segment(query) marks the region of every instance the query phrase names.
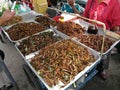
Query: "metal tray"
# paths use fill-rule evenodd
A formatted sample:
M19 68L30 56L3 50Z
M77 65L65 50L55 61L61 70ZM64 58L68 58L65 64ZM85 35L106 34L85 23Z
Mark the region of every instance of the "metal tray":
M22 23L32 22L37 23L39 23L34 20L26 20L28 21L24 21L17 23L4 27L2 27L6 32L7 30L8 29L12 27L12 26Z
M47 28L54 27L55 27L57 23L57 22L52 19L52 18L44 16L45 15L37 15L35 19L36 23L37 21L38 23L43 25L44 26L49 27Z
M85 20L79 19L74 20L72 21L82 26L82 29L83 27L85 31L86 30L87 32L89 25L93 25L92 24L84 21Z
M117 39L113 37L107 36L105 36L111 40L115 41L114 42L107 51L102 54L104 55L110 52L120 41L120 39ZM98 34L100 35L104 35L102 28L99 28L98 32L99 30ZM99 53L100 53L100 52L99 51Z
M107 37L108 38L112 41L114 41L114 42L107 51L106 51L102 53L100 52L102 51L97 51L94 49L86 45L86 46L94 50L100 54L104 55L110 52L120 41L120 40L117 40L113 39L115 38ZM80 40L76 38L73 39L76 39L78 41ZM80 43L85 45L84 43L80 42ZM102 46L101 47L102 49Z
M80 25L87 31L88 30L89 25L93 25L94 24L89 23L81 19L76 19L76 20L73 20L73 22L77 23ZM104 55L108 53L120 42L120 40L113 38L114 37L106 36L108 38L111 40L114 41L113 45L110 46L110 48L106 52L102 53L102 55ZM104 33L102 28L98 28L98 35L104 35ZM97 51L98 53L101 54L101 52L99 52ZM88 33L85 33L85 34L88 34ZM82 44L82 43L81 43ZM92 49L92 48L91 49ZM96 51L96 50L95 50Z
M15 42L21 41L21 40L26 38L29 37L29 36L21 38L22 39L16 40L12 40L8 33L6 31L10 28L15 25L17 25L18 24L14 24L14 25L8 26L4 29L2 28L3 31L5 35L6 35L10 42L17 43ZM37 22L33 20L28 20L30 21L19 22L22 23L26 23L33 22L39 24ZM47 28L46 26L45 30L49 29Z
M30 59L26 61L29 66L31 69L37 76L47 88L49 90L66 90L68 88L79 79L83 77L82 76L89 72L95 65L99 63L101 59L99 54L95 51L86 47L85 45L81 45L78 41L74 41L72 38L72 40L81 46L87 48L88 51L93 55L94 55L94 56L96 60L95 62L91 63L92 64L86 67L86 68L76 75L74 79L68 84L65 86L61 88L60 89L59 85L57 85L53 87L52 88L48 86L46 82L43 80L41 76L39 76L35 69L34 69L30 63L31 59ZM34 57L33 56L33 58L34 58Z
M24 40L28 39L30 37L26 37L26 38L20 40L15 43L15 47L17 50L21 55L24 59L28 60L30 58L34 57L39 51L39 50L31 53L27 55L23 55L21 51L20 51L18 47L20 45L20 41L21 42ZM63 35L65 34L59 33L53 32L55 31L51 29L47 29L47 30L34 34L35 35L39 35L40 33L49 32L49 31L55 33L53 35L56 37L60 36L62 41L63 38L64 39L69 39L70 37Z
M43 15L34 11L30 11L30 12L21 13L16 15L17 16L21 16L22 17L22 21L18 22L18 23L31 20L35 20L35 17L39 15ZM12 25L17 24L15 23L7 26L2 26L3 29L7 29L5 28L8 27Z

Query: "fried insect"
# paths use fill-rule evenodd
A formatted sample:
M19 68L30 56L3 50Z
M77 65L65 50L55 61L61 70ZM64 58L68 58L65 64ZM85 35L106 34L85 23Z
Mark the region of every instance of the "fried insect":
M55 44L52 44L42 49L41 50L38 55L37 55L33 58L32 59L30 63L32 63L31 64L39 74L45 81L48 85L52 87L52 86L57 85L61 80L65 85L67 84L72 80L73 80L75 76L83 70L86 66L91 65L89 64L95 61L95 60L94 56L89 53L87 49L80 46L74 42L70 40L64 40Z
M14 16L12 20L9 21L4 23L2 26L6 26L14 24L19 22L22 21L22 17L20 16Z
M83 34L84 32L84 30L80 25L73 22L59 22L58 26L57 24L57 29L62 32L68 35L69 36L76 37Z
M90 34L92 35L84 35L77 37L80 42L84 44L93 49L94 49L99 52L101 51L102 42L103 40L103 36L101 35L94 35ZM107 51L114 42L114 41L106 37L105 38L104 51L105 53Z
M59 37L61 36L53 36L54 32L50 31L52 32L45 32L41 33L38 35L34 35L26 39L22 40L22 42L20 42L20 45L18 47L20 51L21 51L23 55L27 55L33 52L37 51L42 48L57 41L63 39Z
M12 40L19 40L23 38L34 34L42 31L47 29L48 28L44 27L43 26L33 22L28 22L26 23L19 23L13 26L7 30L6 31Z
M47 27L54 26L58 25L57 24L56 21L54 21L51 19L45 16L38 15L40 16L36 16L35 21L39 22L39 24L40 24Z

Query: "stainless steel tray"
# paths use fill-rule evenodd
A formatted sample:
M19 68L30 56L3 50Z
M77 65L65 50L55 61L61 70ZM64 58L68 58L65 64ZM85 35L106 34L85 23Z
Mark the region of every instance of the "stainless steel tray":
M111 51L120 41L120 40L118 40L114 42L112 46L110 46L110 47L107 51L102 54L103 55L105 55ZM100 52L99 51L99 53L100 53Z
M23 39L18 41L15 43L15 47L17 50L21 55L21 56L27 60L27 59L31 58L36 55L39 51L39 50L31 53L27 55L23 55L21 51L20 51L18 47L22 41L28 39L30 37L27 37ZM61 37L61 41L63 39L67 39L71 38L67 36L63 36L65 35L61 33L57 33L53 31L55 30L49 29L46 30L35 34L33 35L39 35L40 33L49 32L49 31L55 33L53 35L57 37L59 37L57 36Z
M16 24L13 25L5 27L7 28L2 28L4 33L10 41L11 42L17 43L15 42L21 41L21 40L26 38L30 36L28 36L24 37L18 40L12 40L8 33L6 31L10 28L15 25L18 25ZM33 20L30 20L26 21L18 23L18 24L22 23L26 23L33 22L39 24L35 21ZM47 30L47 27L44 29ZM39 32L38 31L38 33L39 33Z
M70 83L65 86L61 88L58 86L60 85L58 85L51 87L43 80L41 76L39 76L35 69L34 69L30 63L31 59L27 60L26 61L29 66L31 69L37 76L47 88L49 90L64 90L68 88L69 87L79 79L82 78L83 75L85 74L92 68L97 64L99 63L101 59L99 54L95 51L86 47L85 45L82 45L77 41L72 40L81 46L87 48L88 51L93 55L94 55L94 56L96 60L96 61L92 63L79 73L75 76L75 77ZM34 58L34 57L33 56L33 58Z
M80 19L76 19L72 21L82 26L82 28L84 28L87 32L89 25L93 25L92 24L84 21L85 20Z
M110 52L120 41L120 40L117 40L113 38L109 37L106 38L108 38L112 41L114 41L114 42L107 51L106 51L102 53L100 52L102 51L97 51L98 53L104 55ZM96 51L96 50L88 46L90 48ZM73 39L76 39L78 41L80 40L76 38ZM84 43L80 42L80 43L85 45ZM88 45L86 45L86 46L87 46ZM101 47L102 49L102 46Z
M17 16L21 16L22 17L22 21L18 22L18 23L31 20L35 20L35 17L39 15L43 15L34 11L30 11L30 12L21 13L16 15ZM3 29L5 29L5 28L15 24L17 23L12 24L7 26L2 26Z
M76 19L76 20L73 20L73 22L77 23L82 26L87 32L89 25L93 25L93 24L89 23L81 19ZM114 38L109 36L105 36L111 40L115 41L106 52L102 53L104 55L108 53L120 42L120 40ZM103 29L102 28L98 28L98 35L104 35ZM99 52L97 51L100 54L101 52ZM85 33L86 34L86 33ZM92 48L91 48L92 49ZM96 51L96 50L95 50Z

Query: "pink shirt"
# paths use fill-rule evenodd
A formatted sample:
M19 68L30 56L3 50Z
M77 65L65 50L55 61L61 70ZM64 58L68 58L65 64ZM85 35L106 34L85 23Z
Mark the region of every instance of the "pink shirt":
M103 2L99 3L98 4L98 0L88 0L87 4L85 8L85 10L83 14L83 16L88 18L100 21L105 23L107 29L109 29L114 26L120 26L120 0L103 0Z

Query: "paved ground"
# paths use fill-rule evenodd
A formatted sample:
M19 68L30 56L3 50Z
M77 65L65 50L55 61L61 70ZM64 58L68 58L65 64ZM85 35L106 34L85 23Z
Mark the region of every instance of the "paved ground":
M3 45L0 41L0 49L3 50L6 56L5 57L5 62L12 75L20 88L20 90L34 90L30 83L29 83L25 74L23 70L22 65L25 64L24 60L22 58L19 53L18 53L13 45L14 44L12 44L6 39L5 38L6 43L4 44ZM7 81L4 83L10 83L6 79L5 77L5 81ZM2 82L1 79L0 82ZM5 75L4 72L3 74Z
M4 44L3 45L0 41L0 49L3 50L6 56L5 58L5 62L12 75L16 81L20 89L21 90L36 90L31 85L28 80L23 70L22 65L26 63L24 61L18 52L16 50L13 45L14 44L12 44L6 39L5 38L6 43ZM113 56L112 55L110 62L109 72L110 76L108 80L105 81L100 78L99 75L95 76L92 80L88 82L82 90L120 90L120 54L118 54ZM5 81L5 83L9 83L9 80L5 78L7 78L3 72L2 76L4 77ZM2 85L1 83L3 83L3 80L0 80L0 86Z
M113 56L112 56L110 61L109 72L109 79L107 80L102 80L99 75L95 76L92 80L88 82L84 88L81 90L120 90L120 54L118 54Z

